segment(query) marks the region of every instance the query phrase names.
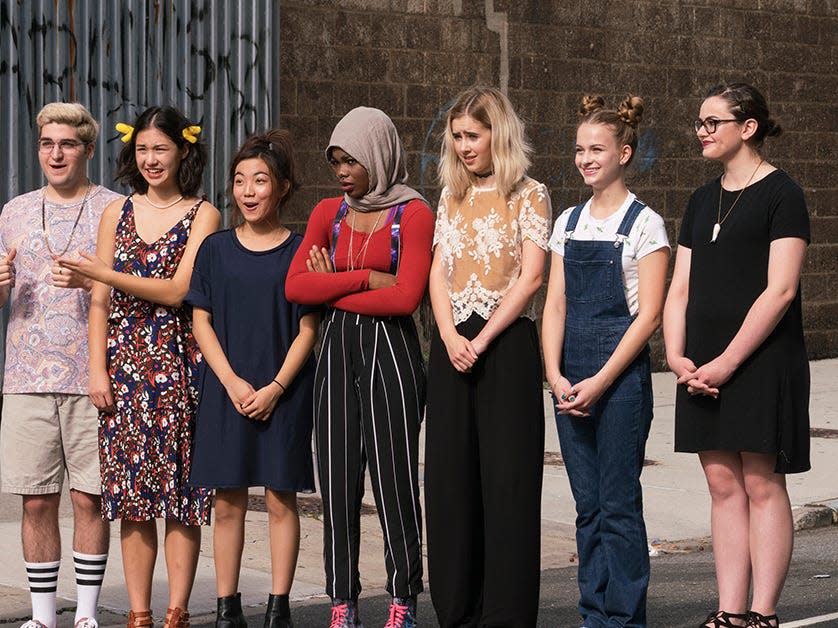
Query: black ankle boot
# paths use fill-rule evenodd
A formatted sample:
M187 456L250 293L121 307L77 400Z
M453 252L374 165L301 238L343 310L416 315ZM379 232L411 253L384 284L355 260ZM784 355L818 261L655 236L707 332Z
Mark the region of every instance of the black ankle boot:
M266 611L263 628L293 628L293 623L290 616L289 599L288 595L278 595L270 594Z
M247 628L247 622L244 616L241 605L241 594L237 593L233 595L217 598L217 615L215 625L216 628Z

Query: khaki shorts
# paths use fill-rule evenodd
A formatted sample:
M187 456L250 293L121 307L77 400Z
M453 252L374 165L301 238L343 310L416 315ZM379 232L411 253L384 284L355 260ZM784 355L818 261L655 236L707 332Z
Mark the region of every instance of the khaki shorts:
M0 488L3 492L25 495L60 494L66 469L70 489L98 495L101 491L101 484L98 443L98 412L86 395L51 393L31 394L3 394L2 415L0 422Z

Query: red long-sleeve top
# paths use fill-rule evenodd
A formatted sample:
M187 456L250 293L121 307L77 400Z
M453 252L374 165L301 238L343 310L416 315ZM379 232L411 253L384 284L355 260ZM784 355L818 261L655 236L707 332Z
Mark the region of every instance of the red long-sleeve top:
M368 290L370 271L374 270L389 273L391 261L391 218L371 234L356 232L350 237L352 230L345 217L340 225L340 232L334 258L335 272L309 272L306 265L312 247L331 249L333 223L343 198L339 197L325 199L319 202L310 216L304 238L292 261L286 280L286 297L293 302L303 304L325 304L350 312L374 316L391 316L410 315L415 311L426 289L431 264L434 216L427 204L420 200L411 200L404 209L400 223L401 248L396 283L391 287ZM363 267L348 271L350 258L357 266L363 262ZM368 236L370 240L365 251L361 250ZM353 251L348 250L352 239Z

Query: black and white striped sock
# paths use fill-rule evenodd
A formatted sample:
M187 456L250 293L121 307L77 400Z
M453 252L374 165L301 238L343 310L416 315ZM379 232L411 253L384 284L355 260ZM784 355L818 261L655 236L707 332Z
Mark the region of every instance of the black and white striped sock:
M32 619L36 620L49 628L54 628L56 624L56 593L60 560L40 563L25 562L30 591L32 607Z
M78 623L83 618L95 619L99 595L104 577L108 554L85 554L74 551L73 556L77 587L77 606L74 623Z

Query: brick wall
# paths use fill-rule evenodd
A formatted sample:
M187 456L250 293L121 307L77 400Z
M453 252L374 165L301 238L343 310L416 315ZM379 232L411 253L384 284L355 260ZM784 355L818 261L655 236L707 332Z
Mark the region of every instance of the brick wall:
M294 132L305 185L289 206L288 220L302 226L317 199L338 194L323 153L334 124L348 110L359 105L378 106L393 117L408 152L411 181L433 204L439 196L435 170L445 107L460 89L478 83L504 87L525 122L536 153L530 174L549 186L555 213L587 196L572 161L577 105L582 92L602 93L610 103L629 92L641 95L647 103L638 152L629 174L629 187L665 217L673 243L690 191L720 173L719 165L703 161L692 128L704 90L722 81L746 80L760 87L786 133L766 144L765 155L788 172L804 187L811 215L813 237L803 275L804 311L809 352L812 359L838 356L838 171L835 166L838 150L838 5L820 0L639 0L624 2L599 0L308 0L282 0L280 61L281 125ZM654 341L656 368L664 367L659 334Z

